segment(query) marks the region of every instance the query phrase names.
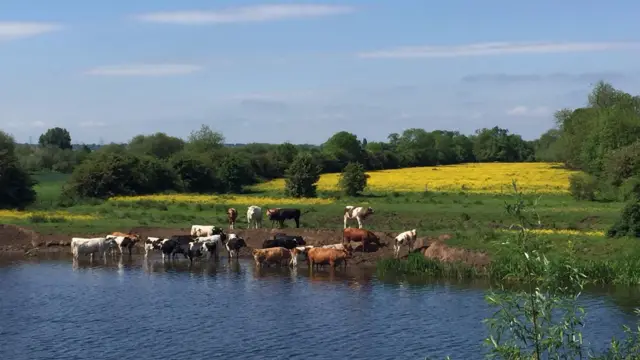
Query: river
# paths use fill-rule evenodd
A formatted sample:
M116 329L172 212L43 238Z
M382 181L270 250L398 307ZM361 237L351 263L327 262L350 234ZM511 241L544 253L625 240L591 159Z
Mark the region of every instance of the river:
M331 271L322 269L311 275L306 267L295 269L257 269L251 261L243 259L229 264L224 257L217 263L187 265L189 261L163 262L158 257L147 261L139 257L109 260L106 266L100 261L81 260L77 262L51 255L49 259L29 260L0 257L0 358L13 360L62 359L174 359L181 358L202 359L216 357L223 359L423 359L427 356L439 360L450 354L453 359L480 359L485 349L482 342L487 332L481 321L492 313L483 298L486 288L482 285L447 282L431 283L411 283L379 280L369 271L353 269ZM601 349L613 335L622 336L622 324L635 324L633 308L640 306L640 293L625 289L584 294L582 301L588 312L584 333L593 348Z

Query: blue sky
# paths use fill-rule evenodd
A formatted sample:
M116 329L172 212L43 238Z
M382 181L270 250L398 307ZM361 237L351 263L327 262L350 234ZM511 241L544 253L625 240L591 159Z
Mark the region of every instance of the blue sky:
M385 1L285 1L274 3L250 1L160 0L114 1L58 0L54 1L4 0L0 2L0 128L14 135L18 141L35 141L47 127L62 126L71 132L74 142L123 142L140 133L164 132L182 138L204 123L223 133L228 142L321 143L338 130L350 131L369 140L385 140L388 134L410 128L447 129L470 133L478 128L499 125L530 140L553 126L553 112L559 108L583 106L593 83L601 79L634 94L639 92L637 58L640 45L638 14L639 2L615 0L607 3L585 0L548 1L454 0L440 2L421 0Z

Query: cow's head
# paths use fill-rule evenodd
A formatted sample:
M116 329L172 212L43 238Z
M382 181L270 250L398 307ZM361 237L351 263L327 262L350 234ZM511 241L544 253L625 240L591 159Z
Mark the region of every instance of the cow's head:
M346 244L344 247L343 252L347 255L345 256L349 257L349 258L353 256L353 249L351 245L350 244Z
M227 210L227 214L230 216L228 217L234 217L237 213L236 209L234 208L230 208Z
M366 211L366 215L369 215L374 214L374 211L372 207L368 207Z
M417 231L416 229L412 229L411 232L412 237L414 237L414 239L417 235Z

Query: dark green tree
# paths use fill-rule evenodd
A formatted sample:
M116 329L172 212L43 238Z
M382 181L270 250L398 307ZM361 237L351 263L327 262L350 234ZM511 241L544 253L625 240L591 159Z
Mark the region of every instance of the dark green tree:
M364 166L359 163L350 162L344 169L341 174L339 178L338 185L341 190L348 196L356 196L366 189L368 175L366 174Z
M321 167L315 163L312 155L306 151L298 154L294 159L291 165L287 170L285 176L285 195L298 198L303 197L317 197L317 186L316 184L320 178Z
M43 147L51 146L59 148L63 150L68 149L72 149L71 141L71 137L69 133L66 129L58 127L49 129L39 137L39 145Z
M14 208L21 209L33 203L36 199L36 193L33 187L36 183L31 177L28 172L22 168L15 154L15 143L13 137L0 130L0 208Z

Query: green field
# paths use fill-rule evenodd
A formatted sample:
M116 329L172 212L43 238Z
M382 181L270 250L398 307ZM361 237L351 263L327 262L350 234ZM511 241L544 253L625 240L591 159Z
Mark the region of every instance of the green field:
M304 212L301 220L303 228L325 228L342 229L342 215L344 205L367 204L375 209L375 214L367 220L365 227L374 230L395 233L415 228L420 236L435 236L446 233L454 235L448 244L474 250L485 251L492 255L499 251L503 243L514 235L505 229L516 221L505 212L505 201L513 201L511 196L458 193L411 193L375 194L361 198L341 198L335 204L306 206L297 204ZM170 228L187 227L194 223L226 225L226 203L217 205L144 201L126 203L97 201L64 208L58 206L61 188L66 176L55 174L37 175L38 203L30 210L63 211L73 214L88 214L97 216L96 220L63 220L58 217L53 222L41 217L3 219L3 222L23 225L44 233L80 234L124 230L138 226L166 227ZM622 207L621 203L578 202L565 195L547 195L540 198L536 209L544 228L555 231L570 230L572 234L539 234L553 240L553 245L559 254L566 248L568 240L572 240L580 256L586 259L599 259L623 256L636 252L637 239L610 239L589 232L604 231L614 222ZM246 227L245 207L235 206L239 209L238 228ZM256 194L256 204L260 204L259 197L273 194ZM536 197L529 195L528 200L532 204ZM268 221L263 221L264 226L271 226Z

